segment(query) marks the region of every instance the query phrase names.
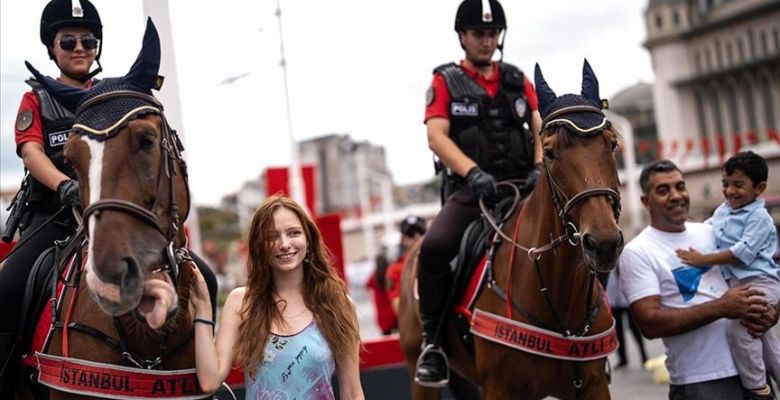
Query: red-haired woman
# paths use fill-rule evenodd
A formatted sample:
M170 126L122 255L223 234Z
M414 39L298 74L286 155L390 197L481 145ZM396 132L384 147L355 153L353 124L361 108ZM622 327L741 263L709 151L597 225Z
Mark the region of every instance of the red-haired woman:
M341 399L364 399L359 376L359 357L360 339L355 307L348 295L345 283L338 277L317 227L300 206L289 198L273 195L260 206L253 217L248 238L249 253L247 286L234 289L229 295L223 309L220 328L215 341L211 325L211 308L205 283L197 271L192 286L191 302L196 312L196 367L201 388L206 392L216 391L235 364L245 370L246 398L256 398L257 394L271 395L275 392L294 398L335 399L330 379L336 371Z

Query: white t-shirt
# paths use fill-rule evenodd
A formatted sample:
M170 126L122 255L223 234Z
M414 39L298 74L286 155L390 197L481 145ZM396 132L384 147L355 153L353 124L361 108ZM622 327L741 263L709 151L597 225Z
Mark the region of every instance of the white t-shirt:
M647 227L625 246L619 261L620 277L620 288L630 303L655 294L661 296L661 305L666 308L687 308L719 298L729 289L718 267L703 269L686 265L675 254L675 249L692 247L702 253L713 253L716 249L711 225L697 223L685 223L685 231L677 233L661 231L652 227ZM667 366L672 384L679 385L708 381L738 375L733 361L726 337L727 319L721 319L684 334L663 338L667 353Z

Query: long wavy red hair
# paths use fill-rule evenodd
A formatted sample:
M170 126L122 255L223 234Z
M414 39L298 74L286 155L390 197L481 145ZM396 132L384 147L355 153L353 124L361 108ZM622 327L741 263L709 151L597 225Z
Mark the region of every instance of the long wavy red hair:
M271 271L275 233L273 215L278 209L285 208L296 214L303 226L307 244L307 259L304 263L303 298L308 309L312 311L318 327L328 344L337 364L352 357L356 357L360 344L359 329L354 305L348 296L346 284L338 275L332 263L332 255L324 244L319 229L302 208L292 199L279 195L274 195L265 200L256 211L252 220L248 237L248 277L244 299L240 312L242 321L239 327L235 354L237 363L246 371L253 373L263 360L272 321L284 322L281 312L275 303L274 294L276 290Z

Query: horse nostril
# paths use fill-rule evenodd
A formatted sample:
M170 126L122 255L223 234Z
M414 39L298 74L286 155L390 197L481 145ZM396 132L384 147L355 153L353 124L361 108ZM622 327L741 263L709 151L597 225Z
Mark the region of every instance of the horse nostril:
M587 251L594 251L597 249L597 245L594 240L592 236L592 235L586 233L582 235L582 239L583 248Z
M125 258L126 266L126 271L122 274L121 283L121 287L124 288L135 287L139 281L140 277L140 269L134 259L130 257Z

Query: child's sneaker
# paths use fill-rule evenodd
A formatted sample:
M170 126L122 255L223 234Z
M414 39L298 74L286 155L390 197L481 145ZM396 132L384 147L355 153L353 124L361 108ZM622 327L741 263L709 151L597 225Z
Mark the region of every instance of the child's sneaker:
M745 400L775 400L775 396L773 394L768 384L763 389L745 390Z

